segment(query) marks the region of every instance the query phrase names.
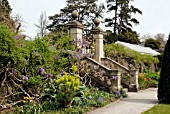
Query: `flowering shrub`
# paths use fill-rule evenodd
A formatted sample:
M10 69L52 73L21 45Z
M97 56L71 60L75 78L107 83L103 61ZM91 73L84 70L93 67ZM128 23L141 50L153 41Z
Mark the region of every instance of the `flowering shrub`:
M58 95L58 98L60 102L64 103L63 105L65 106L69 105L69 102L70 104L72 100L76 95L79 90L80 83L80 79L79 79L78 75L76 75L72 76L72 75L67 73L66 71L63 76L64 77L58 76L58 78L56 80L56 85L57 89L56 91Z
M150 72L146 72L148 73L139 73L138 77L139 85L140 89L145 89L151 87L157 87L158 86L159 74L155 72L156 73Z
M71 103L73 99L78 93L80 90L80 85L81 85L79 77L75 72L77 71L77 67L73 65L72 68L73 73L69 73L62 71L63 72L59 75L57 75L55 80L50 80L51 82L47 84L46 85L44 92L45 93L41 96L43 97L48 96L49 99L47 99L53 101L51 102L55 102L57 103L59 107L67 107L72 104Z

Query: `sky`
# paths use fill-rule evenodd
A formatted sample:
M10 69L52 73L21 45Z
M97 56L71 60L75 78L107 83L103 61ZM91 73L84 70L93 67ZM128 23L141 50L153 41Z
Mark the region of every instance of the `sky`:
M158 33L162 33L166 35L167 37L170 32L170 14L168 14L169 9L170 11L169 3L170 5L170 0L164 0L163 2L160 0L134 0L133 5L139 9L143 12L143 15L134 15L135 19L136 17L140 23L139 25L133 27L133 30L137 31L140 35L140 37L147 34L151 35L155 35ZM66 4L65 0L8 0L13 10L12 11L12 15L20 15L22 18L24 23L22 24L24 25L23 30L26 32L22 32L25 34L33 38L34 38L37 32L37 27L36 29L35 24L38 24L38 20L40 16L41 12L46 12L47 17L48 16L51 16L55 14L60 12L60 9L66 6ZM105 3L106 0L98 0L100 4L101 3ZM101 28L104 30L106 30L105 26L101 24ZM106 13L105 17L109 16Z

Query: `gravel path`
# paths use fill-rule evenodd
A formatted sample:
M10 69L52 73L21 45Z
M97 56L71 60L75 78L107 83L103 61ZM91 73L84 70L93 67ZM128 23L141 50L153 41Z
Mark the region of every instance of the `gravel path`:
M117 102L109 104L104 107L97 109L86 114L141 114L142 112L147 110L152 107L158 103L157 96L157 88L149 88L149 89L138 91L140 92L128 92L128 97L126 98L124 98Z

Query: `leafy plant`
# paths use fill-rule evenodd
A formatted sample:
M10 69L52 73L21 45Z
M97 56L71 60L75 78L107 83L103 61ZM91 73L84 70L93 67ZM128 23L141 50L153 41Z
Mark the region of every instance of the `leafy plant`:
M139 73L138 78L140 89L145 89L151 87L157 87L158 86L159 74L156 72L148 72L144 73Z
M111 44L107 44L104 46L105 52L106 57L109 57L114 60L116 61L120 60L118 61L123 60L121 61L126 60L124 61L134 66L142 66L140 65L144 64L146 65L142 67L145 67L146 70L148 70L152 64L157 64L159 61L157 57L154 57L150 55L146 54L142 54L138 52L128 49L118 44L113 43Z
M78 70L77 69L76 66L72 66L73 74L68 74L70 73L65 72L60 76L58 75L56 80L51 80L51 82L50 83L46 85L44 92L45 93L41 96L43 97L48 96L50 100L58 102L58 105L61 107L66 107L70 106L73 99L78 93L80 89L80 80L78 75L74 73Z
M36 93L40 94L42 92L44 83L46 82L44 81L42 76L38 75L36 76L31 77L27 80L29 81L26 81L25 85L34 93Z
M42 106L40 105L42 104L30 103L28 104L26 104L21 107L18 107L15 111L14 113L19 114L17 113L26 114L45 114L45 113Z

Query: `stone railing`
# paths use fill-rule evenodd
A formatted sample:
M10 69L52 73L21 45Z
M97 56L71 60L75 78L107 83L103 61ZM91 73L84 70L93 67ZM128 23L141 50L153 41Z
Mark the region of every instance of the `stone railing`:
M113 92L111 91L116 91L120 90L121 86L121 75L119 71L117 70L113 70L92 59L90 58L84 58L81 62L81 64L79 64L83 67L80 70L80 74L83 74L84 76L84 73L88 74L89 78L90 78L92 83L90 84L93 86L95 86L108 91Z
M109 58L101 58L102 64L103 64L107 66L112 69L118 69L122 72L126 72L129 73L129 69L125 67L117 62Z
M109 58L101 58L101 63L106 66L110 68L111 69L117 69L120 73L121 71L121 83L123 86L128 88L130 92L131 91L138 91L138 71L133 69L134 70L131 70L127 68L115 61Z

